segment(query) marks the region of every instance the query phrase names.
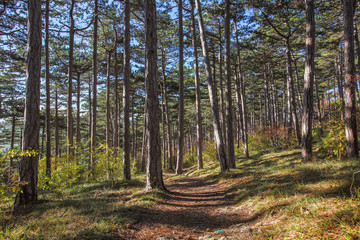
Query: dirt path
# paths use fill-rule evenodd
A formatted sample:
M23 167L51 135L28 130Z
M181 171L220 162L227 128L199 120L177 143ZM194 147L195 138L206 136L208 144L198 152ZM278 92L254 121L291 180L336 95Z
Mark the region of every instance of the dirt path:
M222 184L218 184L214 181L201 178L188 177L177 180L166 181L166 186L171 193L169 198L163 200L159 200L158 204L150 205L140 211L138 222L130 226L126 229L119 230L119 235L121 239L155 239L162 240L185 239L219 239L223 240L244 239L253 239L248 223L252 220L248 215L240 211L234 206L234 202L232 196L226 193L226 185Z

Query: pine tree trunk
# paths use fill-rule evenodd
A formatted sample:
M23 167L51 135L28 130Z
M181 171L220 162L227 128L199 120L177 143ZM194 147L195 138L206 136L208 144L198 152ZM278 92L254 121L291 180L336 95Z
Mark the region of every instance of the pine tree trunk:
M51 179L51 128L50 121L51 117L50 106L50 65L49 44L49 14L50 10L49 8L50 0L46 0L45 24L45 70L46 92L46 176Z
M357 131L356 120L356 107L355 92L356 78L355 74L354 51L354 31L353 27L354 5L354 0L343 0L344 24L344 29L345 51L344 59L345 67L345 125L346 145L346 149L347 157L350 158L359 156L358 147Z
M162 65L163 85L163 90L165 105L166 120L167 124L168 144L168 155L169 161L168 168L171 170L173 170L173 165L174 155L172 138L172 134L171 123L170 119L168 103L167 88L167 80L165 72L165 58L164 47L161 48L162 60Z
M313 108L313 92L314 78L315 66L314 62L315 54L315 25L314 4L314 0L305 0L306 8L306 35L305 64L304 87L304 100L303 107L302 130L302 158L309 162L312 158L312 130Z
M179 103L178 114L178 141L179 147L178 145L177 159L176 174L181 174L183 171L183 166L184 144L184 74L183 70L184 66L183 47L183 23L182 4L182 0L178 0L179 28L179 100L178 105Z
M67 161L73 160L72 159L74 154L73 149L73 126L72 105L72 97L73 89L72 85L73 75L74 43L74 34L75 32L73 12L75 3L75 0L71 0L70 15L69 13L70 21L70 28L69 33L70 31L69 42L69 55L68 76L68 89L67 110Z
M114 96L114 122L114 140L113 138L114 146L114 158L116 162L118 157L119 137L119 125L118 121L119 111L119 91L118 68L117 49L117 32L115 31L115 38L114 57L114 73L115 77Z
M37 201L38 165L39 135L40 125L40 84L41 62L41 22L41 1L33 0L28 0L28 16L27 20L28 32L28 37L27 42L28 49L26 73L26 91L25 104L24 127L24 134L23 138L22 151L34 151L35 153L23 156L20 163L19 174L19 178L20 182L25 182L28 184L20 185L16 194L14 205L14 210L18 210L23 206L27 206Z
M239 85L240 95L241 107L242 117L241 115L243 130L243 138L244 150L245 158L249 158L248 143L248 130L247 111L246 107L245 88L245 82L243 76L241 65L240 45L239 40L237 28L237 23L235 19L235 22L236 39L237 47L237 58L239 70Z
M80 133L80 119L81 121L80 114L80 110L81 92L81 80L80 82L81 77L81 73L79 71L77 74L77 107L76 124L76 141L77 147L80 147L81 136Z
M124 33L125 31L124 52L124 74L123 97L123 154L123 180L131 180L130 157L130 150L131 152L130 143L130 125L129 116L130 94L130 77L131 73L130 62L130 0L125 0L125 26Z
M110 127L111 119L110 100L110 73L111 55L111 51L107 51L107 69L106 88L106 179L109 180L110 176L110 152L111 144Z
M201 102L200 81L199 73L198 60L197 46L196 31L195 19L194 12L195 8L194 4L194 0L190 0L191 14L191 27L192 37L193 59L194 64L195 80L195 85L196 91L195 89L196 99L196 120L197 126L196 124L197 131L196 129L197 137L197 161L198 169L202 169L203 167L202 150L202 127L201 106Z
M341 119L344 120L344 96L342 83L343 71L342 66L342 62L341 51L340 53L339 51L338 56L335 62L336 64L337 78L337 82L340 99L341 113Z
M59 127L58 120L59 122L58 111L58 90L56 86L55 93L55 161L56 163L56 158L60 156L59 151L59 146L60 142L59 135ZM55 165L54 168L56 169Z
M215 146L217 150L220 163L221 171L222 173L228 171L229 167L227 163L224 144L223 139L222 131L219 119L219 112L218 107L216 102L216 98L215 91L216 91L211 72L211 69L208 51L207 47L205 31L204 26L201 9L200 0L195 0L196 7L198 14L198 19L200 34L203 55L205 63L206 75L208 84L208 88L213 117L214 136L215 140Z
M232 105L232 93L231 86L232 88L231 79L231 63L230 40L230 11L230 0L226 0L225 3L225 77L226 75L225 82L225 92L226 100L225 104L226 112L226 140L227 156L228 164L229 168L235 168L234 144L233 128Z
M155 188L166 190L164 185L162 176L161 153L160 140L159 119L159 108L157 88L158 87L157 82L157 31L156 2L155 0L145 0L145 33L145 78L146 93L145 104L145 109L146 127L145 129L148 143L147 144L147 160L146 183L146 190L151 190Z
M97 122L97 54L98 32L98 0L95 0L94 5L94 19L93 40L93 60L92 64L93 68L92 89L92 119L91 124L92 122L91 131L91 145L90 152L91 150L90 165L90 171L91 171L90 175L93 176L95 168L96 153L97 137L96 139L97 131L97 126L96 128Z
M15 111L13 112L12 121L11 137L10 142L10 150L12 151L14 147L15 136L16 120L16 113ZM12 181L11 180L13 164L13 158L14 157L10 156L9 168L8 177L8 182Z

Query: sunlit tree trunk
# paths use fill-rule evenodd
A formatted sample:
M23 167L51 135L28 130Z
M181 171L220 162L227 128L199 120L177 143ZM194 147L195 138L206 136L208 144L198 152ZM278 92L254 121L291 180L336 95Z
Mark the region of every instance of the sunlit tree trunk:
M107 69L106 88L106 179L109 180L110 176L110 155L111 141L110 126L111 122L110 103L110 73L111 55L111 51L107 51Z
M17 210L24 206L37 202L38 164L39 137L40 121L40 85L41 63L41 22L41 1L35 0L28 0L28 14L27 23L28 29L27 44L28 48L26 72L26 87L25 104L24 127L24 134L23 138L22 151L35 151L30 155L26 155L21 158L19 169L19 181L27 183L24 185L19 185L14 204L14 209Z
M76 124L76 143L79 148L80 144L80 140L81 138L80 131L80 111L81 91L81 74L79 71L77 74L77 107Z
M358 149L357 129L356 122L356 110L355 89L356 81L355 74L354 51L354 28L353 22L354 10L353 12L354 4L354 0L343 0L344 26L345 53L344 57L345 69L345 125L346 145L346 149L347 157L350 158L359 156Z
M145 44L145 85L146 87L145 108L146 128L145 128L147 139L147 157L146 186L146 190L150 190L156 188L166 190L163 181L162 175L161 152L160 140L159 117L159 106L157 88L158 87L157 82L157 31L156 2L155 0L145 0Z
M218 107L216 103L216 96L214 92L216 91L212 78L211 69L208 51L207 47L206 38L203 19L202 16L200 1L196 0L195 2L198 15L198 19L202 49L205 63L206 74L208 83L208 88L213 117L214 136L215 140L215 146L218 152L219 161L220 161L221 172L228 171L229 167L227 163L224 144L223 139L222 131L219 119L219 112Z
M305 0L306 8L306 38L305 61L304 88L303 116L302 121L302 157L309 162L312 158L312 130L313 108L313 92L314 78L315 66L314 62L315 54L315 25L314 4L314 0Z

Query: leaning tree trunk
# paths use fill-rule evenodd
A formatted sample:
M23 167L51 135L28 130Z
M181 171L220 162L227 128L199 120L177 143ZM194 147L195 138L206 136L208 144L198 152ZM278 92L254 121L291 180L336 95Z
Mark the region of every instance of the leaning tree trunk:
M183 171L183 165L184 143L184 74L183 67L184 69L183 44L183 27L182 4L182 0L178 0L179 28L179 92L178 125L179 123L178 130L178 146L177 159L176 174L181 174Z
M355 74L354 51L354 40L353 17L354 13L353 9L354 5L354 0L343 0L344 24L344 29L345 51L344 61L345 65L345 125L346 145L346 149L347 157L350 158L359 156L358 149L357 129L356 122L356 110L355 89L356 81Z
M195 85L196 91L195 89L196 105L196 126L197 150L196 155L197 157L198 169L202 169L203 167L202 150L202 132L201 111L201 100L200 85L199 66L198 59L196 35L195 18L194 11L195 9L194 0L190 0L191 16L191 36L192 40L193 56L194 65L195 79Z
M27 206L37 201L38 163L39 138L40 122L40 85L41 63L41 11L41 1L33 0L28 0L28 37L27 41L28 49L26 75L26 93L25 104L24 127L24 134L23 138L22 151L33 151L33 154L27 154L21 159L19 171L19 181L27 183L19 185L14 204L14 209L17 210L22 206Z
M221 168L221 172L227 171L230 168L227 164L222 132L220 123L219 118L219 112L218 107L216 101L215 88L212 77L209 56L207 47L206 38L203 19L202 16L200 1L196 0L196 7L198 14L198 19L200 34L202 48L205 65L206 73L208 84L208 88L213 117L213 125L214 129L215 145L217 150Z
M145 0L145 36L145 87L146 85L145 109L146 127L145 129L147 137L147 160L146 183L146 190L150 190L156 188L166 190L163 181L162 175L161 152L160 140L159 117L159 107L157 87L158 87L157 82L157 31L156 4L156 0Z
M131 180L130 158L130 154L131 150L130 145L130 121L129 117L130 97L130 76L131 72L130 63L130 0L125 0L125 26L124 33L125 31L124 52L124 73L123 96L123 153L123 180Z
M314 76L315 66L314 62L315 54L315 27L314 4L314 0L305 0L306 8L306 35L305 64L304 87L303 113L302 124L302 157L309 162L312 158L312 129L313 107L313 94Z

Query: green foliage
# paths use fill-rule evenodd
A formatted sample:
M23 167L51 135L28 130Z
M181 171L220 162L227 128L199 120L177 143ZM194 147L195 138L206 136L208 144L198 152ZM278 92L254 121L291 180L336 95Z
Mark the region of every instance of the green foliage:
M338 158L336 159L341 159L345 154L345 146L346 142L345 137L345 129L344 122L335 118L328 121L325 124L326 133L322 140L321 152L327 156L327 158L336 157Z
M289 129L282 127L278 128L272 127L265 127L267 128L262 128L257 131L252 135L250 136L249 141L249 146L250 150L254 151L265 150L283 150L297 145L297 140L295 135L292 130L289 134Z
M204 141L203 148L203 159L204 163L206 163L214 161L216 158L217 160L217 152L215 147L213 143L213 142L208 141Z

